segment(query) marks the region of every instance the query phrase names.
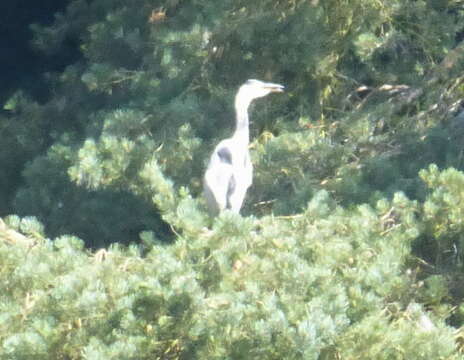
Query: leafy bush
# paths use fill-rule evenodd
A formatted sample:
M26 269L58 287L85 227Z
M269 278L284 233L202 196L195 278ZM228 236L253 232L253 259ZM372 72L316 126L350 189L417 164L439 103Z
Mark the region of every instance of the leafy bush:
M463 118L462 101L464 91L462 34L464 14L458 1L257 1L162 1L74 0L50 27L32 26L35 46L50 55L65 50L69 40L78 41L82 57L59 73L47 74L50 98L41 105L19 91L3 105L9 114L0 118L1 157L0 214L13 214L0 223L0 355L8 359L344 359L457 359L463 356L462 253ZM202 174L211 149L232 130L234 92L247 77L285 83L287 95L261 101L251 108L254 182L241 217L227 212L214 219L207 218L200 199Z
M8 218L6 223L31 235L26 238L3 224L1 232L2 283L1 300L3 317L1 342L4 356L12 358L138 358L284 358L288 359L331 358L449 358L458 356L452 329L445 324L446 316L438 310L426 311L417 301L423 296L420 284L409 265L411 241L417 239L424 226L416 215L420 207L399 194L391 201L381 200L375 209L365 204L349 211L337 206L325 191L316 194L302 214L288 218L264 217L260 220L245 218L226 212L215 221L211 231L205 228L193 237L186 235L171 245L163 245L152 238L152 247L142 256L138 246L122 247L114 244L110 249L91 253L83 249L83 242L73 236L63 236L52 241L42 237L40 225L30 219ZM427 303L440 302L443 296L430 285Z

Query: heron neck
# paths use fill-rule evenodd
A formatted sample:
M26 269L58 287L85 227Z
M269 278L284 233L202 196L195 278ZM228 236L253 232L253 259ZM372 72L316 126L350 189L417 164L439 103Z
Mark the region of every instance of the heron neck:
M249 125L248 108L250 104L250 101L240 96L242 94L238 93L236 99L235 103L236 117L236 127L235 131L234 136L238 140L243 140L247 145L249 142Z

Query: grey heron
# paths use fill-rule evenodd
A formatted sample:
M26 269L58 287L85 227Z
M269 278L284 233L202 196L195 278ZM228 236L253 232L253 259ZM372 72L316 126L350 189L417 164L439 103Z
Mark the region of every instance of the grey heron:
M226 208L238 214L243 203L247 190L252 183L252 172L253 170L248 147L249 145L249 125L248 108L252 101L257 98L263 97L273 92L283 92L284 86L277 84L251 79L243 84L239 89L235 97L236 127L233 136L227 139L222 140L215 148L212 154L204 176L203 186L204 190L204 196L210 213L213 217Z

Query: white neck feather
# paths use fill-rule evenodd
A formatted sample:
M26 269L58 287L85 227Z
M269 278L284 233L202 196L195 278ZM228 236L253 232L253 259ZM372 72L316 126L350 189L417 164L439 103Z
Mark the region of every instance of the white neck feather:
M237 140L241 140L248 145L249 141L249 125L248 108L252 100L249 95L243 91L239 91L235 99L236 123L236 128L233 137L237 139Z

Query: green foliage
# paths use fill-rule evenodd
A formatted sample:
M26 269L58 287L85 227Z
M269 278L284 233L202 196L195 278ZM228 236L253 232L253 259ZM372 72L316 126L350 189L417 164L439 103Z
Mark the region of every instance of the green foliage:
M66 51L69 42L78 42L82 58L59 73L47 74L49 99L40 104L19 92L6 101L0 121L0 215L16 213L0 222L0 358L15 359L457 359L462 357L463 292L462 287L463 248L463 125L464 69L462 37L464 14L459 1L333 1L166 1L72 0L51 26L32 25L34 47L50 55ZM201 178L210 150L233 130L233 96L238 86L249 77L285 83L286 94L259 101L250 109L254 181L241 216L226 212L214 219L207 218L200 199Z
M35 47L49 54L60 51L68 40L79 40L83 59L67 67L62 73L49 75L53 96L41 106L16 95L4 106L14 114L6 123L2 138L8 138L9 133L21 134L26 143L10 147L1 163L9 175L5 183L3 212L40 216L53 234L78 231L90 245L137 239L136 229L152 231L147 221L125 220L130 231L116 233L110 224L100 226L101 232L94 233L94 223L102 224L112 216L113 202L123 204L129 196L141 200L130 202L135 213L147 213L146 204L153 199L152 188L141 175L154 154L163 176L172 182L172 191L184 186L195 197L200 194L202 174L208 154L218 139L227 135L232 127L232 98L237 86L249 76L285 82L290 94L255 106L261 111L252 111L256 172L256 185L244 213L267 214L294 214L300 212L315 192L324 189L332 192L342 204L358 204L403 190L411 197L424 196L418 187L417 172L432 162L460 167L459 150L446 140L452 130L437 121L437 104L450 105L463 94L458 82L452 85L456 91L440 92L440 88L450 89L451 78L443 76L443 67L435 65L449 54L463 25L461 12L455 3L350 1L346 2L284 2L262 1L251 5L245 2L191 3L138 1L129 5L116 1L93 1L73 0L63 14L57 14L54 24L47 27L33 26ZM54 217L54 209L64 201L51 200L60 192L68 198L65 206L73 208L94 208L93 197L107 203L92 213L93 222L70 226L69 216ZM154 221L159 230L163 227L164 210L157 208ZM458 53L444 66L458 73ZM425 156L407 167L404 161L419 152ZM442 80L424 79L424 73L442 75ZM40 181L39 172L60 180ZM33 208L28 208L25 197L35 197ZM359 94L357 88L364 84L368 92ZM436 145L446 157L437 157ZM24 130L16 124L27 124ZM40 189L41 196L33 195Z
M366 318L347 332L342 341L342 347L347 350L343 354L343 359L358 359L362 358L385 359L422 359L426 358L443 359L460 359L459 355L454 351L453 336L448 327L435 327L419 305L411 304L408 309L397 317L388 316L385 313ZM363 330L369 328L369 333ZM405 334L414 334L414 336L409 336ZM385 327L390 330L385 332Z
M427 234L434 240L429 244L435 248L434 253L436 257L433 261L440 265L449 261L462 263L462 249L464 244L462 236L463 228L463 209L461 208L462 198L462 190L464 183L464 174L452 168L440 172L436 165L431 165L429 169L421 171L420 176L433 191L428 199L424 202L424 216L426 220L427 230Z
M83 242L69 235L51 241L40 235L42 227L31 219L7 218L8 225L33 235L26 238L4 225L0 230L0 258L4 259L1 275L2 332L0 337L2 355L14 358L30 358L32 349L36 358L134 358L141 359L164 358L226 358L305 359L368 358L459 358L452 330L445 322L448 314L439 309L426 311L414 299L437 305L448 296L442 278L435 276L427 279L425 291L408 266L411 243L420 236L423 227L418 205L398 193L392 201L380 200L375 209L365 204L349 210L336 205L327 192L318 192L299 216L283 217L244 218L227 212L218 216L210 230L202 228L194 234L187 231L173 245L164 245L145 233L146 254L142 256L137 246L123 247L116 245L93 254L83 249ZM172 199L156 199L158 207L173 206Z

